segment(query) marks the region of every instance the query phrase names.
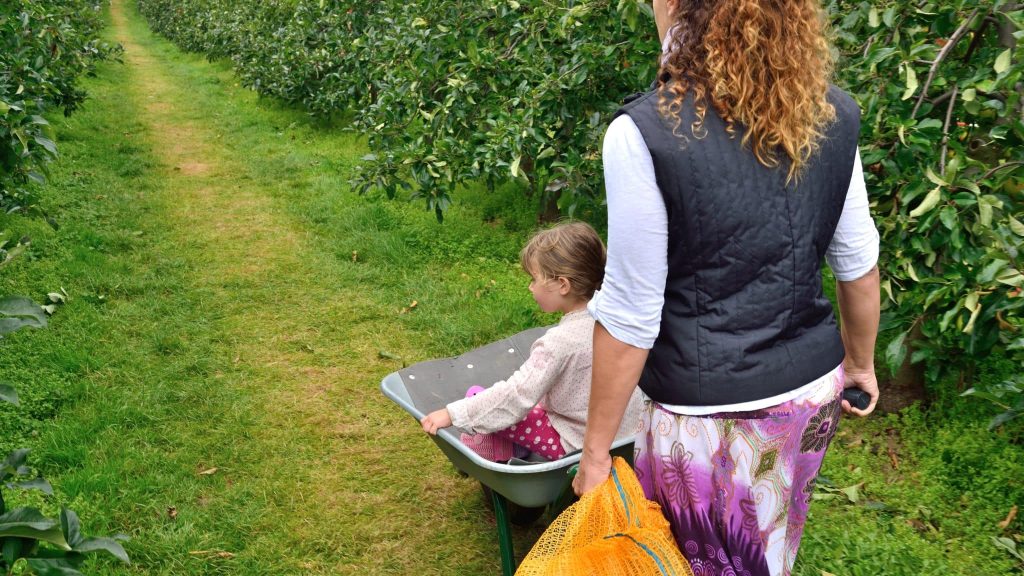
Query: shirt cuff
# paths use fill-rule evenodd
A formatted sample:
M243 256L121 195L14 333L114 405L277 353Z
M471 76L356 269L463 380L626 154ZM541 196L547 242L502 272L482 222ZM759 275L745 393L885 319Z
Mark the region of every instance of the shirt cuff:
M467 430L472 430L472 427L468 425L467 403L463 399L451 403L446 406L453 426Z
M600 290L597 290L588 305L588 310L595 321L599 323L617 340L637 348L649 350L653 347L658 335L658 330L646 330L616 313L614 305L603 305L605 298L603 298Z

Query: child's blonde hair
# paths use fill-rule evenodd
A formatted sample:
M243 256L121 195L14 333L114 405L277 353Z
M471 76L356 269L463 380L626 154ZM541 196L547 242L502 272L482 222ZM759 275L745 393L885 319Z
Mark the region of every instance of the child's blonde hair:
M590 225L580 222L571 222L562 224L536 233L521 251L521 266L529 273L546 280L564 277L570 282L570 293L580 298L589 300L600 286L603 280L606 257L605 247L600 237Z

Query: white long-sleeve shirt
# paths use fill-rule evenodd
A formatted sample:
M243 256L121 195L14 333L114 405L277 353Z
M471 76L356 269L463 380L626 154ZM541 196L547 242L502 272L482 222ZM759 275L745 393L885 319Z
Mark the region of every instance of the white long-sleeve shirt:
M616 339L639 348L651 349L659 333L667 274L668 220L663 198L657 183L652 158L641 133L629 115L621 115L612 122L604 137L603 158L608 210L608 256L603 284L589 304L590 313ZM869 213L867 193L858 151L841 218L826 254L826 259L836 278L842 281L855 280L870 271L877 262L879 236ZM805 386L787 393L757 401L717 406L665 406L678 413L694 415L759 409L777 405L805 392Z
M528 360L510 377L471 397L456 401L447 405L453 425L475 433L490 433L507 428L521 421L535 405L540 404L545 410L552 425L560 436L562 445L567 454L582 447L590 398L593 345L594 319L586 309L564 314L558 325L551 328L533 343ZM631 398L617 436L622 437L635 433L639 423L642 395L638 389Z

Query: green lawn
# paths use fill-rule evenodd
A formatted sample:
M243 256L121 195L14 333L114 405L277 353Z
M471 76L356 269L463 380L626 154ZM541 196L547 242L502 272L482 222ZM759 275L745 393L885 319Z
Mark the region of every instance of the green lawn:
M533 226L530 202L514 191L462 191L442 226L421 205L354 195L346 184L364 149L356 136L336 126L327 127L239 87L228 66L181 52L150 33L126 2L115 0L109 35L126 46L125 64L105 64L87 85L92 97L71 119L53 118L62 155L41 192L41 206L59 225L56 230L42 219L0 215L0 230L33 238L30 252L2 270L0 293L42 297L62 287L71 295L45 330L24 330L0 342L0 379L17 387L22 406L0 406L0 449L32 446L31 460L55 486L54 499L19 493L13 500L78 510L87 533L128 533L131 567L103 558L89 562L90 574L494 574L500 572L494 523L474 481L458 477L416 424L377 391L381 377L407 363L456 353L554 318L536 311L517 263L518 250ZM984 429L993 408L940 391L935 407L845 424L823 469L824 485L812 510L796 572L806 575L1008 574L1014 560L991 543L992 536L1019 536L1020 519L1003 531L998 525L1013 504L1024 505L1024 468L1019 427L991 434ZM1013 368L992 361L978 375L995 379ZM539 534L536 528L518 532L520 553ZM860 484L855 503L837 490Z

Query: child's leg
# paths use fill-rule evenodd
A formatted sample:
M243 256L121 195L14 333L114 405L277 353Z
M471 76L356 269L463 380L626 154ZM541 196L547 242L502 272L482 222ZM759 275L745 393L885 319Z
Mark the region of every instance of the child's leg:
M515 455L515 448L509 440L492 434L471 434L461 433L460 438L461 442L484 459L496 462L506 462ZM467 390L466 397L472 397L485 389L480 386L472 386Z
M540 406L535 406L524 420L506 429L493 433L496 436L509 439L516 445L524 447L546 459L551 460L559 459L566 454L560 440L560 436L551 424L546 412Z

